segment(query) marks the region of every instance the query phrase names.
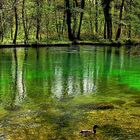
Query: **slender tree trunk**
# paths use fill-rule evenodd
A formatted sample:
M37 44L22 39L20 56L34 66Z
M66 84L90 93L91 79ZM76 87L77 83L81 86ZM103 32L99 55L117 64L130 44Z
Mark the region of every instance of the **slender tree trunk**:
M61 19L61 15L59 13L58 20L58 38L60 39L63 34L61 34L61 30L63 25L63 21Z
M13 39L13 17L11 15L10 20L10 35L12 41Z
M131 19L128 27L128 38L132 39L131 38L131 33L132 35L131 30ZM130 14L132 11L132 0L130 0Z
M55 21L56 29L58 36L58 38L60 38L59 33L58 21L57 16L57 11L55 9Z
M129 28L128 33L128 37L130 40L132 35L130 34L132 34L131 27L131 22L129 26L128 28Z
M46 32L47 42L49 39L49 23L48 16L46 16Z
M89 7L88 5L89 9L89 27L90 31L89 31L92 35L94 30L93 26L94 28L93 23L93 15L92 11L93 3L92 1L89 1Z
M4 35L3 30L3 15L2 17L3 13L1 12L0 15L0 38L2 43L3 41L3 33ZM2 12L3 6L3 2L4 1L0 0L0 12L1 10Z
M74 39L71 26L71 19L72 13L71 15L70 1L69 0L65 0L66 14L66 20L68 31L68 36L69 40L73 41Z
M2 16L2 12L0 14L0 37L2 43L3 41L3 29ZM3 8L3 2L4 1L0 0L0 10L1 12Z
M123 10L124 4L124 0L122 0L122 3L120 9L119 22L118 28L116 36L116 40L118 40L120 38L121 32L122 22L121 24L122 20Z
M78 2L79 1L75 0L74 1L76 5L77 8L78 6Z
M25 0L21 1L23 2L22 5L22 19L24 32L24 43L26 44L28 40L28 36L26 24L25 17Z
M106 24L106 20L104 23L104 39L107 39L107 29L105 28L107 28Z
M72 30L73 38L76 38L76 35L77 23L78 22L77 17L78 15L76 10L73 10L72 13L73 22L73 26ZM73 0L73 8L77 8L78 6L77 0Z
M94 12L96 12L95 15L95 32L98 33L98 0L95 0L95 7L96 11Z
M65 26L65 19L66 19L65 15L65 11L64 10L63 17L63 21L61 31L62 35L63 34Z
M81 27L84 13L84 12L83 10L80 14L80 21L78 30L77 39L80 39ZM81 0L81 9L84 10L85 4L85 0Z
M14 35L13 44L16 44L17 39L18 27L18 20L17 7L17 0L15 0L14 3L14 7L15 21L15 31Z
M111 9L110 3L111 5L112 0L102 0L102 4L103 8L104 16L106 24L105 23L106 27L106 28L103 29L107 29L107 39L111 40L112 38L112 16L110 11Z
M41 21L41 17L40 8L41 8L40 3L41 3L40 0L36 0L37 9L36 22L36 39L37 43L39 40L40 26L40 21L41 23L40 19Z
M55 14L55 22L56 30L58 37L58 39L60 39L61 33L60 34L61 30L61 19L59 9L57 9L57 6L55 1L54 0L55 8L55 12L54 10Z

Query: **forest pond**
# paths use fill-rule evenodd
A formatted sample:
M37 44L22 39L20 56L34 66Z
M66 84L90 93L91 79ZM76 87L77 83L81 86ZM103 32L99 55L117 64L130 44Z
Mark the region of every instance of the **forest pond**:
M135 51L136 47L132 48L123 47L117 48L113 47L77 46L72 47L32 48L0 49L0 140L91 140L89 139L98 140L140 140L140 56ZM93 135L85 137L79 134L80 130L85 129L91 129L94 124L98 125L97 131L96 135Z

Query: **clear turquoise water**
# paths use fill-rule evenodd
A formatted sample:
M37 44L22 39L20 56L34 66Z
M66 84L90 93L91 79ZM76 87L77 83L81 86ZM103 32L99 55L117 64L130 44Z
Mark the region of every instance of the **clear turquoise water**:
M0 132L10 139L14 139L16 134L17 140L21 134L21 138L22 139L29 139L24 131L22 135L19 131L25 129L29 125L29 128L26 131L31 139L52 139L73 139L81 121L81 112L83 116L85 112L76 107L80 105L101 102L113 102L119 100L123 101L127 104L140 98L140 56L128 53L129 49L124 47L118 48L85 46L77 47L65 48L61 47L57 48L32 48L24 49L26 48L10 49L0 49L0 111L1 119ZM42 124L42 137L36 134L36 133ZM74 125L76 129L72 131L71 138L66 131L69 130L69 132ZM48 129L51 134L45 133ZM13 130L17 124L18 125L17 129ZM32 124L27 125L27 122ZM57 131L59 128L61 132ZM77 127L75 126L77 121Z

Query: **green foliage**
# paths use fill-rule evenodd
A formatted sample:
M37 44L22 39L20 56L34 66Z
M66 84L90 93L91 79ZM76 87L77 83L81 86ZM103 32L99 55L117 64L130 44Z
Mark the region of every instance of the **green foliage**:
M35 41L37 29L37 18L41 19L40 20L39 33L39 38L40 42L44 41L49 42L53 38L56 40L66 40L68 30L67 30L65 1L63 0L48 1L42 0L25 0L24 19L22 14L23 0L16 2L18 14L18 21L19 27L17 40L20 40L17 42L23 42L24 38L24 33L23 20L25 21L28 37L28 42ZM77 0L77 4L75 0L69 0L70 4L70 10L72 15L71 19L72 19L71 27L72 26L73 33L77 34L80 20L80 13L84 13L82 21L81 32L81 38L85 38L86 35L88 39L93 37L91 36L96 36L96 38L103 38L104 34L104 17L102 4L103 0L85 0L85 7L83 10L81 7L81 1ZM111 4L111 10L113 26L113 38L115 38L118 25L121 22L122 27L121 34L121 39L130 38L128 34L131 30L131 39L138 39L140 36L140 8L140 1L138 0L132 1L134 0L126 0L123 9L123 16L122 20L123 21L119 21L119 16L121 4L122 0L114 0ZM14 11L13 7L14 0L7 0L2 2L2 6L0 10L0 33L1 31L0 38L1 42L12 42L14 34L15 26ZM39 6L36 6L38 2ZM3 40L1 39L3 35Z

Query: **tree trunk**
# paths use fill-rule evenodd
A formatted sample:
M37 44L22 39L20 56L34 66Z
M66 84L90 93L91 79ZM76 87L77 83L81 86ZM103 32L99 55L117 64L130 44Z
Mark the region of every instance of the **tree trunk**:
M15 21L15 31L14 35L13 44L16 44L17 37L18 29L18 20L17 7L17 0L15 0L14 3L14 7Z
M107 28L106 24L106 20L104 23L104 39L108 38L107 37L107 31L106 26Z
M56 8L55 11L55 21L56 31L59 39L60 39L59 28L58 20Z
M83 10L80 14L80 21L78 30L77 39L80 39L81 27L84 13L84 12ZM81 0L81 9L84 10L85 4L85 0Z
M131 33L132 35L131 28L131 22L129 26L128 29L129 27L128 32L128 38L131 39Z
M41 6L40 5L41 1L40 0L36 0L37 9L36 22L36 40L38 43L39 39L40 28L40 24L41 20L40 22L41 18L41 15L40 10Z
M89 23L88 21L90 29L89 31L91 35L92 34L93 34L94 29L93 22L93 15L92 11L93 3L92 1L89 1L89 7L88 5L89 11Z
M65 15L66 17L65 12L64 10L63 17L63 21L61 31L62 35L64 34L65 22L65 18L66 20Z
M0 15L0 38L2 43L3 41L3 33L4 35L3 30L3 15L2 17L3 13L1 12ZM2 12L3 6L3 2L4 1L0 0L0 12L1 10Z
M105 24L106 28L103 28L107 30L107 39L111 40L112 38L112 20L111 11L110 13L111 8L110 3L111 5L112 0L102 0L103 12L104 12Z
M12 41L13 39L13 17L11 15L10 20L10 37Z
M124 4L124 0L122 0L122 3L120 9L119 22L118 28L116 36L116 40L118 40L120 38L121 32L122 22L121 24L122 20L123 10Z
M72 17L70 6L70 1L69 0L65 0L66 14L66 20L68 31L68 36L69 40L73 41L74 39L71 26L71 15Z
M132 39L131 38L131 33L132 35L131 30L131 19L128 27L128 38ZM132 11L132 0L130 0L130 14Z
M95 32L98 33L98 0L95 0L95 6L96 10L95 17Z
M72 15L73 21L72 19L73 23L73 27L72 30L73 38L76 38L76 34L77 24L77 11L75 10L72 11ZM77 3L78 5L77 0L74 0L73 3L73 7L71 8L77 8L78 7Z
M28 40L28 36L26 24L25 17L25 0L23 0L22 7L22 19L24 32L24 43L26 44Z

